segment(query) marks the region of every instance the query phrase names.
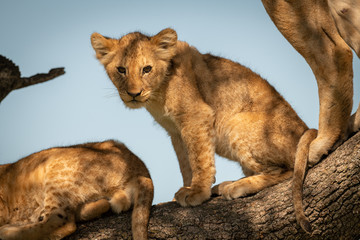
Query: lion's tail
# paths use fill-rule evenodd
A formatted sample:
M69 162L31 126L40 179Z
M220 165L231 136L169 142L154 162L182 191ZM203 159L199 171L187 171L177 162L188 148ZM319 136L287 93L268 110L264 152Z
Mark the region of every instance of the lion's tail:
M309 129L302 135L298 144L295 159L294 171L293 180L293 200L296 218L298 223L299 223L303 230L309 233L312 231L311 226L307 218L304 213L302 201L303 193L303 183L308 163L309 147L311 142L316 138L317 134L317 129Z
M153 188L153 184L151 178L149 177L140 176L138 179L138 188L134 195L134 203L132 215L132 232L134 240L143 240L148 239L148 224L153 198L154 189Z

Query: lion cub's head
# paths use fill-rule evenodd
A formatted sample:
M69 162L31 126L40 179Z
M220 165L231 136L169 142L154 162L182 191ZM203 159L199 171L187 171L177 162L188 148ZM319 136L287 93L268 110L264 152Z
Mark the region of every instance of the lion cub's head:
M118 90L119 94L125 105L131 108L138 108L144 106L151 97L153 92L157 89L166 75L169 67L170 61L176 53L177 33L173 30L168 28L163 30L156 35L151 37L145 35L138 32L128 34L119 39L113 39L105 37L96 32L91 35L91 43L96 53L96 57L104 66L109 77Z

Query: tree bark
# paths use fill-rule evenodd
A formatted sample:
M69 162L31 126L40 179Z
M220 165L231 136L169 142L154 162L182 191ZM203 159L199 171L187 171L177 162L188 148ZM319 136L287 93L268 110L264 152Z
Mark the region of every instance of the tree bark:
M18 67L12 61L1 55L0 56L0 102L13 90L18 89L32 85L44 82L52 79L65 73L64 68L59 68L51 69L47 74L43 73L41 74L37 74L27 78L22 78Z
M156 239L352 239L356 240L360 239L360 134L359 132L318 164L309 170L304 183L304 201L305 213L311 223L313 230L312 234L306 234L296 222L292 202L291 179L266 189L254 195L230 201L225 200L220 197L215 197L198 207L188 208L181 207L175 202L163 203L152 207L149 225L149 239ZM127 212L119 215L108 213L101 218L90 222L80 223L76 232L66 239L131 239L131 213Z

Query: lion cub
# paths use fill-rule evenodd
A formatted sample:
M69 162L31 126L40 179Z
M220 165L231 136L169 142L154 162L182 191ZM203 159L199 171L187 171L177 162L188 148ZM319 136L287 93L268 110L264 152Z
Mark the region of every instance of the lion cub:
M291 177L294 171L294 201L298 220L306 230L310 232L310 226L303 213L301 196L304 173L307 165L308 144L316 137L316 130L310 130L278 92L266 81L246 67L226 59L206 54L202 54L185 42L178 41L176 32L171 29L165 29L153 37L136 32L128 34L119 39L111 39L94 32L90 38L98 59L104 66L110 79L116 87L123 102L130 108L145 107L159 124L168 132L179 161L184 186L174 196L181 206L196 206L210 198L212 185L215 179L215 153L240 163L246 178L231 182L227 182L215 187L212 192L221 194L228 200L256 193L265 188L271 186Z
M110 141L90 143L66 147L53 148L33 154L14 163L0 166L0 239L4 240L13 239L60 239L76 231L75 221L86 221L97 217L111 209L117 213L128 210L133 204L132 223L133 239L147 239L147 226L153 198L153 185L148 171L144 163L121 143L110 140Z

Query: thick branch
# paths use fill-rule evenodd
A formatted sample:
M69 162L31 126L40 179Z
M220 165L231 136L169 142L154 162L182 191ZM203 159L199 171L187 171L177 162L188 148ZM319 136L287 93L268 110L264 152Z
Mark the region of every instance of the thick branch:
M183 208L174 202L166 203L153 206L149 226L149 238L154 239L296 239L360 239L360 132L346 142L316 166L308 171L304 185L304 202L305 212L311 222L314 232L310 235L306 234L296 222L292 202L290 180L264 190L255 195L230 201L224 200L220 197L214 198L198 207L190 208ZM79 224L77 232L67 239L131 239L130 222L130 212L118 215L110 214L94 221Z
M64 74L65 73L64 68L58 68L52 69L47 73L37 74L28 78L21 78L19 68L10 60L0 55L0 102L13 90L18 89L47 81Z

